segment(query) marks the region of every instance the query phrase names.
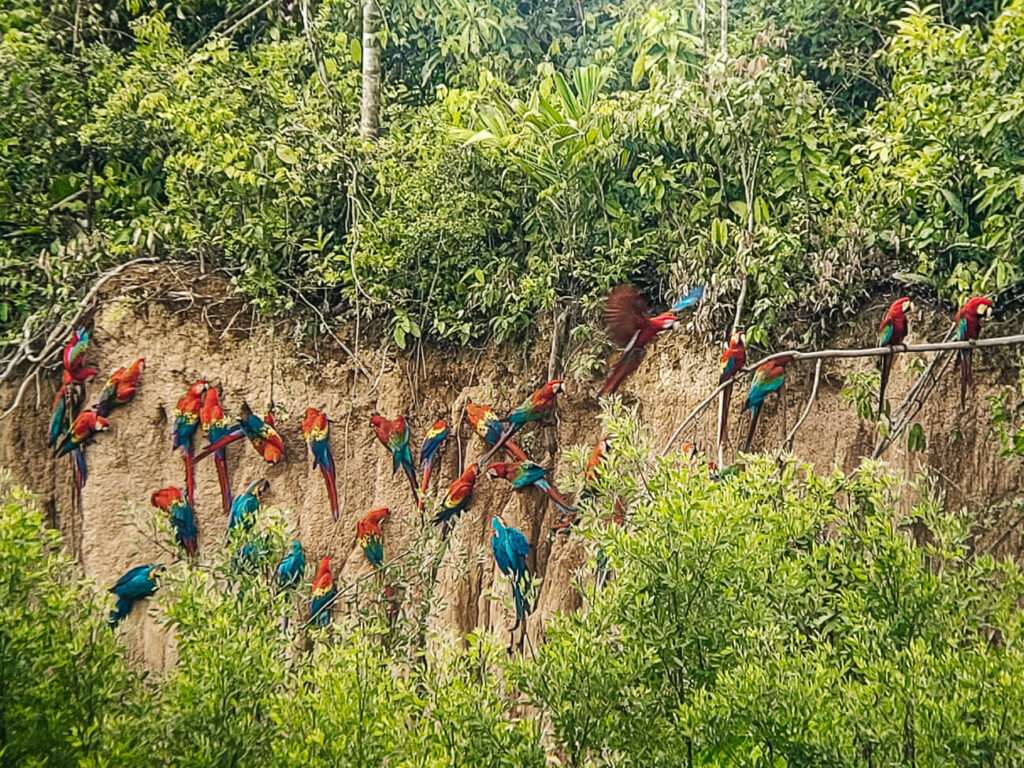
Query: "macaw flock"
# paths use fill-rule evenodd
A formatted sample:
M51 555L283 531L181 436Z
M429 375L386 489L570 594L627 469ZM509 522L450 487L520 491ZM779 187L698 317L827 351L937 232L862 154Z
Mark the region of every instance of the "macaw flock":
M233 562L243 568L262 552L253 532L259 515L261 494L270 487L263 478L251 482L240 496L232 497L225 452L229 444L244 437L271 466L285 458L285 445L274 427L273 411L261 418L243 403L240 419L227 419L216 388L197 380L176 404L171 431L171 448L182 453L185 469L185 491L173 486L152 492L151 504L168 516L178 543L188 558L197 557L197 531L193 512L196 464L212 456L216 466L228 534L244 541ZM545 421L554 411L557 396L564 391L562 379L549 381L501 420L490 407L468 402L465 417L489 449L452 483L431 522L445 538L456 518L468 508L481 466L489 477L506 479L514 489L537 487L548 495L562 512L556 531L569 531L575 509L546 477L549 470L530 460L512 439L527 424ZM140 359L111 373L94 406L81 410L86 384L98 375L84 362L90 337L86 329L77 329L63 351L63 382L55 398L48 439L57 456L70 455L74 480L73 495L78 505L87 475L84 448L107 427L112 410L133 400L146 362ZM679 322L678 313L702 299L703 287L690 291L668 311L651 317L637 289L627 284L611 290L604 313L609 335L623 350L601 390L602 395L614 393L628 375L638 368L650 343ZM403 415L390 419L375 414L368 423L383 446L392 454L394 474L400 467L407 479L423 526L432 467L450 431L445 421L438 421L427 431L419 450L420 480L413 460L409 425ZM530 547L525 535L494 514L491 547L496 565L510 582L515 608L514 633L529 613L530 574L527 565ZM302 433L326 485L332 518L339 519L334 459L330 447L330 421L324 412L309 406L301 423ZM755 368L744 407L750 414L744 451L749 451L765 398L780 389L791 356L779 356ZM155 593L161 564L145 564L129 569L110 589L117 599L109 623L115 627L139 601ZM881 361L880 400L882 404L894 356L907 335L911 300L903 296L892 303L878 329L878 346L891 348ZM383 507L372 510L357 524L356 539L384 585L383 523L392 511ZM743 331L734 330L720 360L723 405L719 422L719 442L724 438L733 379L746 363ZM336 591L328 555L321 558L311 585L310 623L327 625ZM982 319L993 306L988 298L974 296L956 313L955 324L957 340L978 339ZM274 573L278 589L295 589L302 583L307 561L301 542L295 540ZM586 464L585 481L592 483L610 446L610 436L603 435ZM962 404L971 379L971 349L960 350ZM207 445L196 454L194 445L201 430ZM513 461L488 463L503 450ZM622 524L624 511L617 507L611 521ZM710 461L707 466L714 478L719 472ZM385 597L392 597L391 588L384 584Z

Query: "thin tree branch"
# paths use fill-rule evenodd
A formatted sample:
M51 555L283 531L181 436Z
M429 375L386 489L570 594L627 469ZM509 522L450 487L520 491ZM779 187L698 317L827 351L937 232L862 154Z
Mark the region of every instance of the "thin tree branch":
M791 450L794 438L797 431L806 419L817 397L821 375L823 359L819 358L816 363L814 379L811 393L806 405L802 413L783 443L783 450Z

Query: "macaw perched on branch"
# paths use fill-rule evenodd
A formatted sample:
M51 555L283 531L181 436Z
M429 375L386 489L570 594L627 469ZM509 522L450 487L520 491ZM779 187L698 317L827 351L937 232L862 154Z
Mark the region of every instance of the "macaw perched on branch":
M178 402L174 411L172 425L172 449L181 448L186 468L186 492L190 505L194 503L194 483L193 439L200 422L200 410L208 385L204 379L193 384L184 396Z
M478 463L471 463L465 470L461 476L452 483L438 513L431 522L435 525L440 525L443 538L447 536L452 524L452 520L456 517L468 506L477 477L479 467Z
M136 602L155 593L158 587L155 574L165 567L158 564L149 564L134 567L127 572L108 590L117 597L115 608L110 614L109 623L112 628L117 626L131 611Z
M749 428L744 448L745 453L749 451L753 438L760 412L766 397L770 394L780 389L784 380L784 368L793 358L788 354L759 365L754 373L744 408L751 411Z
M97 433L105 431L109 428L109 423L105 418L98 416L94 410L90 409L82 412L73 421L70 428L58 445L56 451L56 456L71 455L73 462L75 488L79 495L87 479L87 469L84 454L84 447L93 440Z
M177 487L169 487L155 492L151 495L151 505L169 515L171 524L175 531L176 542L183 547L189 557L197 557L197 532L192 508Z
M393 474L400 466L407 476L416 502L419 503L419 491L409 443L410 435L409 427L404 416L400 415L393 420L389 420L379 415L375 415L370 419L370 424L379 441L390 451L393 459Z
M301 542L295 540L291 545L290 549L278 566L275 573L275 581L279 591L295 588L303 577L305 569L305 558Z
M207 438L209 444L213 444L225 437L230 431L229 422L220 403L218 389L211 387L205 392L200 410L200 424L203 433ZM229 515L232 503L232 496L226 461L226 451L222 448L214 453L214 458L222 500L222 507L225 515Z
M329 605L335 596L336 591L330 567L330 557L323 557L320 561L317 572L312 582L311 617L310 622L316 622L324 626L328 625L330 617Z
M113 372L102 389L94 409L99 416L107 417L115 406L128 404L135 396L145 364L144 358L138 358L127 368L121 367Z
M371 511L357 523L357 541L369 563L378 571L383 567L384 557L382 542L382 532L380 524L390 513L390 509L383 507Z
M260 504L260 498L269 488L269 484L265 479L261 478L251 482L243 494L234 499L229 513L228 528L229 532L237 528L241 528L246 531L250 531L255 524Z
M330 429L327 414L312 407L308 407L301 424L302 433L313 455L313 464L321 470L327 490L333 521L338 522L340 514L336 484L335 464L328 440Z
M83 394L83 385L97 375L96 371L85 366L84 356L89 344L89 337L86 329L82 328L74 331L62 354L62 384L55 396L49 428L49 446L53 448L70 423L75 402Z
M489 447L493 447L501 438L503 430L500 420L490 407L478 405L472 402L466 402L466 417L472 427L484 440ZM504 446L505 450L521 461L529 460L526 454L513 441L507 440Z
M720 372L719 385L729 382L721 392L718 437L718 444L721 445L726 438L728 417L734 378L743 367L746 359L745 355L744 332L736 329L730 336L729 345L723 352L720 359Z
M877 346L881 347L885 346L894 347L903 344L908 331L908 319L905 314L913 309L913 304L908 297L902 297L892 302L878 329ZM885 392L894 359L894 352L891 351L880 359L879 417L885 409Z
M527 569L527 560L530 548L527 540L523 534L514 527L505 525L499 514L492 517L492 526L495 532L491 540L492 553L498 568L508 579L512 587L516 618L515 623L509 632L513 633L523 624L530 609L527 597L530 585L530 575Z
M570 512L576 511L576 507L572 506L566 502L557 489L545 479L545 474L551 471L531 461L520 461L522 462L493 463L487 467L486 473L488 477L495 479L499 477L509 481L517 489L521 489L531 486L536 486L550 496L561 512L561 517Z
M423 474L420 488L418 508L420 513L422 526L422 516L434 460L443 444L449 433L445 420L438 420L428 431L421 445L420 456L420 466Z
M504 431L497 442L478 464L485 465L497 451L504 447L514 434L520 430L526 423L543 419L553 413L557 395L565 391L563 380L555 379L548 382L530 396L503 421L508 423L509 427Z
M956 327L956 337L958 341L969 341L977 339L980 334L982 318L991 313L992 301L984 297L973 297L958 311L955 317ZM969 348L960 350L961 372L961 394L960 403L962 409L965 403L967 390L971 382L971 366L973 350Z

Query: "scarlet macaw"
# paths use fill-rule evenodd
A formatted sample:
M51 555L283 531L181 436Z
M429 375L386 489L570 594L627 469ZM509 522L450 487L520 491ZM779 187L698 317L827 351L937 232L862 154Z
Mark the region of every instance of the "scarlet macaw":
M785 355L759 365L753 376L744 409L751 411L749 428L744 450L749 451L761 409L765 399L768 395L780 389L784 380L784 367L792 360L792 356Z
M144 369L145 360L141 358L136 360L127 368L121 367L114 371L107 380L94 407L98 415L106 417L115 406L127 404L134 398L138 387L141 375Z
M357 523L357 540L368 562L378 571L383 567L384 556L382 542L383 535L380 524L390 513L389 508L383 507L371 511Z
M240 527L246 531L250 531L256 523L256 519L259 509L261 496L269 489L269 483L263 478L251 482L243 494L234 499L229 513L228 532Z
M169 487L154 492L151 496L151 505L169 515L171 524L175 531L176 540L185 550L190 557L195 557L197 553L197 532L192 508L177 487Z
M438 513L432 520L434 525L441 525L442 537L446 537L452 524L452 520L462 512L468 505L477 478L478 464L473 462L465 470L461 476L452 483Z
M420 457L420 465L423 475L420 488L418 508L421 516L421 526L422 524L422 515L430 477L434 460L448 435L447 423L443 420L438 420L428 431L421 446Z
M263 458L266 463L273 465L280 461L284 455L284 442L274 428L274 420L272 407L268 412L264 420L254 414L248 404L243 402L241 409L241 417L239 424L242 431L256 450Z
M976 340L980 336L981 321L984 316L990 313L993 303L985 297L973 297L958 311L955 317L956 327L956 338L960 341ZM960 350L961 368L961 409L964 405L967 390L971 382L971 366L973 350L969 348Z
M323 557L320 561L317 572L312 582L311 621L315 621L324 626L328 625L330 616L329 609L329 604L335 596L336 592L330 567L330 557Z
M723 352L720 359L720 372L719 385L727 383L721 394L718 439L718 444L721 445L727 434L727 425L734 378L743 367L745 363L745 356L744 331L736 330L730 336L729 345Z
M491 540L492 553L499 569L509 580L512 587L515 607L516 620L510 632L514 632L525 620L530 608L526 595L530 586L530 576L527 569L527 560L529 553L529 543L523 534L512 526L506 526L499 515L492 517L492 526L495 532Z
M503 447L513 435L527 423L545 418L553 412L558 394L564 392L563 380L555 379L548 382L530 396L504 420L510 425L502 434L497 442L479 463L484 464L499 450Z
M333 520L337 522L340 516L336 485L335 464L328 440L330 427L327 414L312 407L308 407L301 425L302 433L313 455L314 466L320 469L325 481Z
M613 367L599 394L604 395L614 393L625 378L638 368L646 352L645 347L661 333L676 327L678 320L674 312L668 311L653 317L649 316L647 305L633 285L622 285L612 289L607 298L605 313L605 320L609 335L618 345L624 347L621 357Z
M220 440L230 432L229 422L220 403L218 390L211 386L205 393L200 410L200 423L203 434L207 437L208 443L212 444ZM222 500L222 507L225 515L230 515L232 496L226 461L226 451L222 448L214 453L214 458Z
M156 573L165 567L158 564L148 564L134 567L121 576L115 584L109 590L117 598L115 608L110 615L109 624L113 628L130 613L136 602L153 594L157 589Z
M105 418L98 416L94 410L90 409L82 412L76 417L58 445L56 451L57 457L69 454L73 457L74 481L78 493L83 488L87 478L87 471L83 449L99 432L106 431L109 427L109 423Z
M84 355L89 343L88 331L83 328L74 331L62 354L62 384L55 396L49 430L49 446L53 447L69 424L72 408L76 405L72 401L82 394L83 385L97 375L96 371L85 366Z
M881 347L885 346L894 347L903 344L905 338L908 331L908 319L905 314L914 308L910 298L902 297L892 302L878 329L877 346ZM894 353L891 351L881 358L881 366L879 396L879 417L885 409L885 392L894 359Z
M393 474L400 466L408 478L415 500L419 502L419 492L409 443L410 435L409 427L404 416L400 415L393 420L389 420L379 415L375 415L370 419L370 424L378 439L392 453L393 463Z
M174 411L172 425L172 449L181 448L186 468L186 486L187 495L190 505L194 503L194 480L193 439L200 422L200 412L204 395L208 386L206 380L199 380L191 386L184 397L179 400Z
M500 478L510 481L514 488L521 489L530 486L535 486L549 495L562 513L562 517L569 512L575 511L576 507L569 505L557 490L544 477L548 470L531 461L495 463L488 466L486 472L487 476L493 479Z
M478 405L472 402L466 402L466 417L472 427L484 440L489 447L493 447L501 438L503 430L500 420L490 407ZM503 447L516 458L522 461L529 460L526 455L513 441L508 440Z

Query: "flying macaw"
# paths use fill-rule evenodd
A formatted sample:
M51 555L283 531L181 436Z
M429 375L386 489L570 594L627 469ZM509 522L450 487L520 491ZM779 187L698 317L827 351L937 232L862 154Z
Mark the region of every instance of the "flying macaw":
M169 487L154 492L151 496L151 505L169 515L171 524L175 531L175 537L178 544L182 546L190 557L197 557L197 532L192 508L177 487Z
M564 392L563 380L555 379L548 382L530 396L503 421L508 423L509 427L504 431L498 441L479 463L484 464L499 450L503 447L513 435L527 423L543 419L553 412L557 395Z
M202 432L207 438L208 443L212 444L220 440L230 432L229 422L220 403L218 390L214 387L209 387L205 392L200 410L200 424ZM232 496L228 474L225 449L221 448L214 453L214 458L222 500L222 507L225 515L230 515Z
M335 596L336 592L330 567L330 557L323 557L320 561L317 572L312 582L311 621L315 621L324 626L328 625L330 616L329 609L329 604Z
M276 583L279 590L291 589L297 586L301 580L305 570L305 558L301 542L294 540L288 553L282 560L276 569L275 576Z
M981 321L984 316L990 313L992 306L992 301L984 297L973 297L958 311L955 317L956 327L956 337L958 341L968 341L977 339L980 335ZM971 382L971 366L973 350L969 348L960 350L961 370L961 409L965 403L967 390Z
M420 465L423 475L420 488L418 508L421 516L421 525L424 505L434 460L449 433L445 420L439 420L429 429L421 445L420 456Z
M477 477L479 467L478 463L471 463L465 470L461 476L452 483L438 513L432 520L434 525L441 525L442 537L446 537L452 524L452 520L462 512L468 505Z
M337 522L339 518L339 509L335 470L335 464L329 444L329 422L326 414L310 406L306 412L301 424L302 433L313 455L314 466L320 469L325 481L333 520Z
M529 554L529 543L523 534L512 526L506 526L499 515L492 517L492 526L495 532L491 540L492 553L499 569L509 580L512 587L515 607L516 621L510 632L514 632L525 620L530 607L526 597L530 584L530 576L527 569L527 558Z
M115 608L110 614L109 623L111 627L115 627L130 613L136 602L153 594L157 589L156 573L165 567L158 564L148 564L134 567L127 572L108 590L117 597Z
M260 498L269 488L269 484L265 479L261 478L250 483L245 492L234 499L229 513L228 528L229 532L237 528L241 528L249 532L255 524L260 504Z
M487 467L486 473L488 477L494 479L499 477L509 481L517 489L535 486L549 495L561 512L563 517L567 513L576 511L576 507L570 505L566 502L557 489L550 484L545 478L545 474L550 471L531 461L520 461L522 462L493 463Z
M200 410L208 385L204 379L193 384L184 396L178 402L174 411L172 425L172 449L181 448L186 468L186 486L187 498L190 504L194 503L194 482L193 439L200 422Z
M670 309L671 312L676 313L695 305L701 300L705 291L704 286L696 286L678 300L673 305Z
M400 466L408 478L415 500L419 502L419 492L409 443L410 431L405 417L401 415L390 421L379 415L375 415L370 419L370 424L381 443L391 452L393 460L393 474Z
M357 540L366 558L375 569L379 571L383 566L384 552L383 554L381 522L390 514L389 508L383 507L371 511L357 523Z
M766 362L758 366L753 376L744 409L751 411L749 428L744 448L745 452L749 451L753 438L760 412L766 397L770 394L780 389L784 380L784 368L793 358L789 355L785 355Z
M902 297L892 302L878 329L877 346L881 347L885 346L894 347L903 344L905 338L908 331L908 319L905 314L913 309L913 304L908 297ZM890 352L881 358L881 366L879 396L879 416L885 409L885 392L894 359L894 352Z
M94 408L98 415L106 417L115 406L128 404L135 396L146 361L141 357L132 363L128 368L120 367L112 373L101 391L99 398Z
M86 329L82 328L74 331L62 354L62 384L55 396L49 430L49 446L55 446L61 435L66 429L72 416L71 412L77 395L81 395L83 385L97 375L96 371L85 366L84 355L89 343L89 337Z
M76 489L80 492L87 480L87 469L83 449L94 437L97 433L105 431L109 428L109 423L105 418L98 416L94 410L90 409L82 412L76 417L58 445L56 451L58 457L69 454L72 456Z
M466 417L472 427L484 440L489 447L493 447L501 438L503 430L500 420L490 407L478 405L472 402L466 402ZM507 440L504 446L505 450L512 454L515 458L521 461L529 460L526 454L513 441Z
M646 352L645 347L661 333L675 327L679 321L673 311L665 312L651 318L645 302L633 285L621 285L612 289L608 296L606 304L605 319L609 335L624 350L609 374L599 395L613 394L625 378L638 368Z
M718 445L722 444L726 437L730 402L735 377L745 364L745 355L744 332L736 329L730 336L728 347L723 352L720 359L720 372L719 385L726 384L721 393L718 438Z

